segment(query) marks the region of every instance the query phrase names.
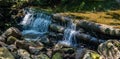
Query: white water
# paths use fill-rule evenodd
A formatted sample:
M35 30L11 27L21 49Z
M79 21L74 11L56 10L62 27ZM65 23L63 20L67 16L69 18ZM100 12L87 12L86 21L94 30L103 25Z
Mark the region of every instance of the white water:
M22 20L21 25L23 25L23 29L24 29L22 32L23 36L28 40L37 40L38 39L46 33L48 32L48 28L51 23L51 17L50 16L43 13L39 13L35 14L37 16L34 16L34 14L28 13L27 13L23 19L23 22Z
M75 34L78 33L74 30L70 29L65 29L64 34L63 41L58 42L61 44L63 44L67 46L75 46L76 45L76 41Z
M76 41L75 34L77 33L76 28L76 24L73 23L71 19L70 21L67 25L67 27L64 32L63 41L61 41L58 43L68 46L76 46L77 42Z
M44 36L44 34L48 32L48 28L51 23L51 17L45 14L41 13L39 13L35 14L35 15L28 12L27 13L24 18L22 22L21 23L23 26L24 30L22 32L23 36L27 39L25 40L36 40L43 36ZM76 41L75 34L77 33L76 30L76 24L74 24L72 20L73 19L69 20L65 27L66 27L65 31L64 32L63 40L59 42L59 43L69 46L75 46L76 45Z
M32 14L28 13L27 13L23 19L24 20L20 23L24 26L25 26L29 24L30 24L30 23L32 19Z

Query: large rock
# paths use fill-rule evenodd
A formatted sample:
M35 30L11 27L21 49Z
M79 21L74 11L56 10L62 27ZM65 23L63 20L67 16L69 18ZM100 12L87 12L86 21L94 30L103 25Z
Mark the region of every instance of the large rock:
M31 59L30 56L30 55L27 51L23 49L20 49L17 51L19 56L20 56L20 59Z
M23 41L16 41L15 43L17 48L29 50L29 47L31 44L27 42Z
M77 42L82 42L80 41L86 42L90 42L92 44L96 44L97 45L105 41L106 40L100 39L99 39L88 34L82 33L77 33L76 36Z
M5 38L1 36L0 35L0 40L1 42L5 42Z
M40 49L41 51L44 47L42 43L40 42L32 42L20 41L16 41L15 43L17 48L24 49L28 51L29 53L37 55L40 53Z
M64 52L62 55L64 56L64 59L75 59L75 49L73 48L63 48L59 51Z
M19 57L16 46L13 44L8 46L7 47L7 48L10 52L11 50L11 54L16 58L14 59L20 59L20 55Z
M43 46L38 46L32 47L34 46L29 46L29 52L32 54L37 55L41 52L39 51L43 49Z
M52 58L53 59L63 59L62 54L57 52L57 53L54 54Z
M98 51L102 57L102 58L107 59L119 59L120 57L120 42L116 40L109 40L105 42L100 44L98 48Z
M63 48L60 50L68 54L74 54L76 49L72 48Z
M49 45L50 41L50 39L46 36L43 37L39 39L37 39L41 42Z
M100 59L100 55L96 52L91 50L85 49L84 48L82 49L77 50L76 54L75 58L76 56L76 59Z
M59 43L54 46L54 50L59 50L63 48L64 47L70 47Z
M51 59L45 54L42 53L36 56L32 56L32 59Z
M62 22L64 23L70 21L71 19L67 17L63 16L58 13L54 14L53 13L52 17L55 21Z
M15 38L21 39L22 35L20 31L16 28L15 27L11 27L5 31L2 35L2 37L7 38L10 36L17 37Z
M104 34L112 36L120 36L120 29L116 28L113 26L102 24L89 21L85 20L76 20L75 23L76 21L77 25L81 27L86 29L87 30L91 30Z
M15 59L13 55L10 53L6 47L0 47L0 59Z
M62 32L63 33L65 28L61 26L55 24L51 24L49 28L51 28L49 29L55 32L60 32L61 33Z
M74 48L62 45L56 44L53 50L53 53L56 53L52 55L54 55L53 59L54 58L55 59L56 58L57 59L59 56L59 59L62 55L62 59L75 59L74 55L75 57L75 50L77 49Z
M7 38L7 44L13 44L16 43L14 42L18 40L18 39L12 36L11 36Z

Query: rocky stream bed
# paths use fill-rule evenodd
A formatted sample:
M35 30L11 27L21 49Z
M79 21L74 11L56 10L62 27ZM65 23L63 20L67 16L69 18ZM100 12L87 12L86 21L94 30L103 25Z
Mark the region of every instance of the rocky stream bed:
M23 11L25 14L23 19L19 24L19 26L23 26L20 29L13 27L8 28L0 37L0 58L3 59L119 59L120 57L120 44L119 39L120 33L120 29L117 29L111 26L97 23L92 22L85 20L74 20L71 18L62 16L56 13L56 14L49 15L42 12L37 12L37 13L28 9Z

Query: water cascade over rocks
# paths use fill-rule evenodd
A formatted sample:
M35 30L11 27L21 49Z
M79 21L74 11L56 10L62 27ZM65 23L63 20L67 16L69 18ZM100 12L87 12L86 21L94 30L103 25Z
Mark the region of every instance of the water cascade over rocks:
M27 12L27 13L23 19L24 20L20 23L23 25L23 29L24 29L22 32L23 36L28 40L36 40L43 36L44 34L48 32L48 28L51 23L51 16L47 15L44 13L33 13Z
M87 21L85 20L75 20L71 19L66 16L62 16L56 15L58 16L54 17L43 12L39 12L28 10L27 9L25 16L21 22L20 24L23 26L22 33L16 28L14 27L12 27L5 31L0 37L0 43L1 47L0 49L2 49L0 52L1 52L0 57L2 56L6 59L6 57L5 55L9 53L10 58L12 55L12 59L25 59L23 58L30 59L69 59L120 59L120 41L115 40L111 39L108 39L108 41L104 40L105 34L107 37L108 33L110 35L114 35L119 36L120 32L120 29L116 29L107 25L105 25ZM1 54L5 52L8 52L4 54ZM98 45L98 50L97 48ZM108 38L110 38L109 36ZM7 58L9 58L8 56ZM88 30L85 30L86 29ZM24 40L25 39L27 40ZM100 44L101 43L103 44ZM92 50L89 50L90 49ZM96 52L97 51L99 52Z
M77 32L76 29L76 24L74 24L72 19L70 19L68 25L67 23L67 27L64 31L63 41L58 42L61 44L63 44L67 46L74 46L75 47L77 43L76 41L76 37L75 36Z
M78 33L74 30L70 29L65 29L64 34L63 41L60 41L60 43L65 45L68 46L75 46L76 42L75 34Z
M90 41L95 42L90 38L94 38L93 37L87 34L85 34L81 32L78 31L82 31L77 29L76 28L76 23L73 23L76 21L70 18L60 17L58 15L54 17L56 17L56 19L45 13L41 12L33 12L35 11L31 12L29 9L28 11L23 19L23 22L22 20L21 25L23 25L23 29L22 33L26 40L32 40L36 41L37 40L41 40L41 38L45 39L48 38L52 39L51 38L49 35L49 37L45 37L47 34L50 35L51 35L51 32L48 32L52 30L54 31L52 32L56 34L54 35L59 35L56 33L61 32L59 33L63 34L60 39L61 39L61 40L57 40L57 39L59 39L59 38L53 38L57 41L55 42L58 42L58 44L60 44L68 46L73 46L73 47L77 46L77 42L78 44L77 40L80 39L85 39L85 41ZM97 41L97 38L93 39L96 41Z
M28 10L24 18L23 17L23 22L22 20L21 25L23 25L23 29L22 33L26 40L35 40L35 41L39 39L45 35L45 33L48 33L49 28L48 30L50 24L52 23L52 19L51 16L44 13L43 12L39 13L31 12ZM67 24L63 26L67 28L65 29L63 35L64 33L62 41L59 41L58 43L69 46L75 46L76 45L76 41L75 34L77 33L76 28L76 24L74 24L72 19L69 19L67 23L65 23ZM60 23L59 25L61 25Z

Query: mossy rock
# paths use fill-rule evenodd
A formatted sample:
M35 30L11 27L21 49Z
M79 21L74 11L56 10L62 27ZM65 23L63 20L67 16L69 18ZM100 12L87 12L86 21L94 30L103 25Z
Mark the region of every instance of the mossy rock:
M119 59L120 57L120 42L116 40L109 40L105 42L100 44L98 48L98 51L103 58L108 59L112 59L110 58L115 59Z
M107 34L111 34L109 33L111 32L109 28L105 29L105 31Z
M66 53L72 54L75 53L75 49L73 48L63 48L60 50Z
M0 40L1 42L5 42L6 41L4 37L0 36Z
M50 59L46 54L42 54L42 53L36 57L38 58L36 59Z
M30 54L28 53L29 52L23 49L19 49L17 52L18 54L21 58L19 59L31 59Z
M11 36L7 38L7 44L14 44L15 41L18 40L18 39L12 36Z
M58 25L52 24L51 26L50 24L50 28L52 31L59 32L64 32L64 28L63 27Z
M57 53L54 54L52 58L53 59L63 59L62 54L57 52Z
M22 34L19 29L18 29L14 27L11 27L5 31L2 35L3 37L8 38L10 36L17 37L15 38L21 39L22 35Z
M77 50L76 54L75 58L76 56L76 59L100 59L100 55L96 52L91 50L85 49L79 49L81 50Z
M9 51L6 47L0 47L0 59L16 59L14 57Z

